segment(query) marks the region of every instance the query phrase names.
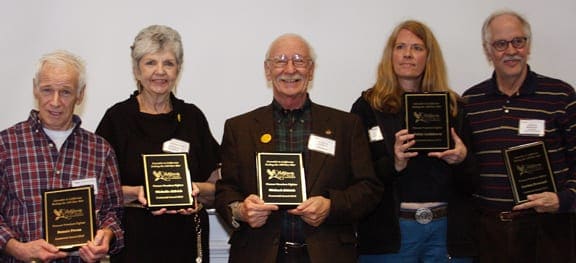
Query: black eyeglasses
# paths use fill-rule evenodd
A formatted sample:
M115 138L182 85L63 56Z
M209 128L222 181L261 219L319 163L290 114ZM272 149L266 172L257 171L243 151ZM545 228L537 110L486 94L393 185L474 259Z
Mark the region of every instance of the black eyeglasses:
M285 68L291 60L295 68L300 68L304 69L308 67L310 65L311 59L304 56L298 54L294 54L291 58L286 55L282 54L281 55L271 58L267 59L266 61L270 63L274 68Z
M516 37L511 40L498 40L493 42L492 45L493 48L498 51L503 51L507 49L510 43L514 48L519 49L525 47L526 43L527 43L528 39L527 37Z

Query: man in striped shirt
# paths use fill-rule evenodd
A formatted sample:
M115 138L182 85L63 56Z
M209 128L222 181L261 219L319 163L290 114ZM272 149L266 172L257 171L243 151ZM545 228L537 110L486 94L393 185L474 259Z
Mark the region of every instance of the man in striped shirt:
M532 71L527 62L530 53L531 31L529 23L520 15L511 11L500 11L493 14L485 21L482 31L483 46L485 54L494 67L494 72L491 78L467 90L463 95L466 102L465 109L473 131L471 151L476 155L480 168L481 180L477 198L481 213L478 236L479 240L480 262L575 262L574 214L570 212L576 196L576 98L574 89L565 82L540 75ZM545 142L558 192L547 191L528 195L526 202L515 204L502 151L505 148L538 141Z
M38 110L32 110L28 119L0 132L0 262L97 262L110 253L117 253L123 246L123 234L120 224L122 209L122 195L115 155L111 146L101 137L80 128L80 118L74 114L74 107L82 101L85 84L85 68L82 60L69 52L57 51L44 56L39 60L35 77L33 92L38 104ZM44 240L43 216L42 193L47 190L54 190L92 184L95 195L94 202L96 231L94 238L74 252L65 252ZM59 231L72 231L76 236L88 234L77 232L78 228L72 229L54 227ZM63 220L63 225L81 223ZM56 236L63 239L76 237L72 235Z

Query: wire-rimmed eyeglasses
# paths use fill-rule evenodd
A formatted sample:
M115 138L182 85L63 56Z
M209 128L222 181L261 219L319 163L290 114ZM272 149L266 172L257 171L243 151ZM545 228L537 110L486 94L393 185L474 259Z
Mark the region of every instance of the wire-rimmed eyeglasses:
M275 68L285 68L291 60L294 67L299 68L307 68L310 64L312 61L312 59L305 56L299 54L295 54L291 57L288 56L284 54L282 54L272 58L269 58L265 61L267 62Z

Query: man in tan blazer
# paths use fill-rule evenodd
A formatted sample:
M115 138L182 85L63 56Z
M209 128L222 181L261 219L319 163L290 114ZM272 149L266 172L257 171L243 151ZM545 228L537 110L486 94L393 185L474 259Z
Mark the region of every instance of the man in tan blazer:
M355 223L375 207L383 191L375 176L368 146L367 136L360 120L354 115L313 103L309 98L307 90L314 73L314 58L310 45L301 37L294 34L286 34L279 37L270 45L264 64L267 79L273 90L273 99L272 103L226 121L222 144L222 178L216 185L216 209L222 217L234 230L231 236L230 262L356 262L356 246ZM281 206L264 202L258 194L256 155L262 152L302 153L307 200L291 207Z

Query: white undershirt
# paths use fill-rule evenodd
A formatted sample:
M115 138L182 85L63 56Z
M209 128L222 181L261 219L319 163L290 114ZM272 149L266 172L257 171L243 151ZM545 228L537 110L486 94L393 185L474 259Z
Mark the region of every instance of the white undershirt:
M52 130L45 128L43 128L44 131L53 142L55 143L58 150L59 152L61 147L67 138L72 132L74 128L73 126L72 128L63 131L59 130Z

